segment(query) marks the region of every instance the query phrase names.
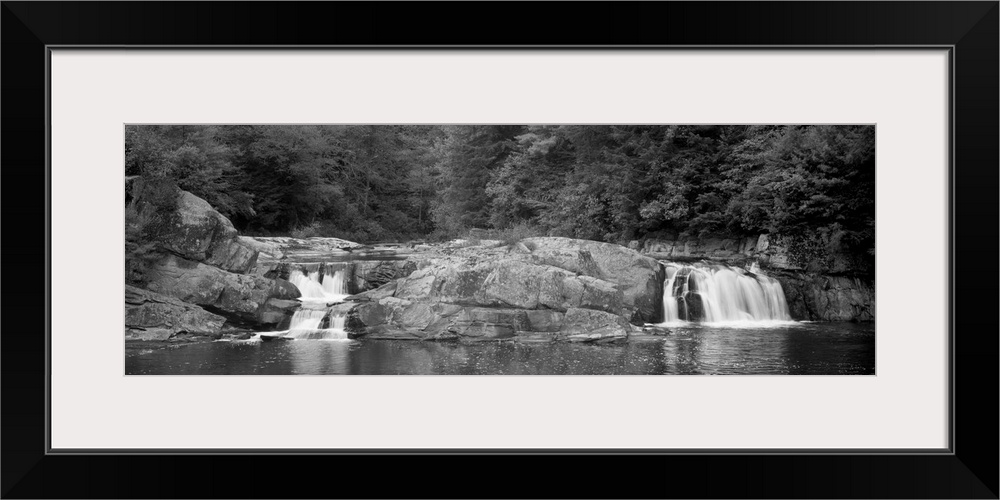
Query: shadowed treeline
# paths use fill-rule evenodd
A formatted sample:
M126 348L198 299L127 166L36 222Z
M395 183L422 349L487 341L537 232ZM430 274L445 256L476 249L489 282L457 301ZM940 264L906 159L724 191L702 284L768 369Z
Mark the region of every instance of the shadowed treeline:
M340 126L289 125L239 126L130 126L126 128L126 174L168 180L208 201L246 234L329 236L364 242L462 236L473 227L516 236L554 235L621 243L657 234L754 236L763 233L780 234L789 240L791 250L808 259L832 244L869 257L874 251L874 126L668 126L646 125L531 126L511 125L441 126L376 125Z

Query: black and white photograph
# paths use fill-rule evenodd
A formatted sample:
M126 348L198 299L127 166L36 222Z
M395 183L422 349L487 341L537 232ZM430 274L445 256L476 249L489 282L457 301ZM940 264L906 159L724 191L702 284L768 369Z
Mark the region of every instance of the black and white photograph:
M997 357L996 302L998 195L998 2L678 2L535 4L527 10L478 3L174 2L3 2L8 265L3 498L308 498L333 471L377 460L394 480L341 482L339 497L469 496L427 474L484 470L480 462L587 462L587 471L627 470L579 481L531 481L532 496L635 498L998 498L995 422ZM491 481L489 496L524 497L525 481Z
M873 375L875 371L875 126L869 125L149 125L125 125L125 370L127 375L336 375Z

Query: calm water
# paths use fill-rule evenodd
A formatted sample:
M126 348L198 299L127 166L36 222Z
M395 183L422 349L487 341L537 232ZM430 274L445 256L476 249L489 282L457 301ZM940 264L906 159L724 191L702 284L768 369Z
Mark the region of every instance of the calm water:
M825 323L803 323L766 328L723 328L704 326L683 326L671 328L671 335L637 338L621 345L549 344L524 344L513 342L467 344L408 341L369 340L339 341L305 340L264 342L255 341L215 342L186 345L154 350L126 350L125 374L212 375L361 374L559 375L664 374L875 374L875 328L873 324Z

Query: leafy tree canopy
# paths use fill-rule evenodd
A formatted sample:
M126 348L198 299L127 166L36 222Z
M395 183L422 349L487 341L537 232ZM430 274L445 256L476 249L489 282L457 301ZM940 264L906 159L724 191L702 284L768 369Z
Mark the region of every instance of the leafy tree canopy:
M364 242L461 235L473 228L508 230L619 242L656 234L751 236L762 233L780 234L807 246L835 242L860 255L874 255L875 135L872 126L819 126L495 125L439 126L381 125L353 126L127 126L125 133L126 174L171 181L207 200L249 234L285 234L334 236Z

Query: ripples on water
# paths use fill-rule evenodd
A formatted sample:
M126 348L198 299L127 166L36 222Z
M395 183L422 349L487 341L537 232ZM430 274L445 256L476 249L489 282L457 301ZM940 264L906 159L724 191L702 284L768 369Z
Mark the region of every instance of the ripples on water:
M750 328L744 326L675 324L666 327L671 335L634 337L629 343L617 345L558 344L524 344L516 342L488 342L472 344L381 340L327 341L319 340L210 342L144 352L128 352L125 362L126 374L248 375L324 374L592 375L629 374L875 374L875 333L873 324L779 322Z

